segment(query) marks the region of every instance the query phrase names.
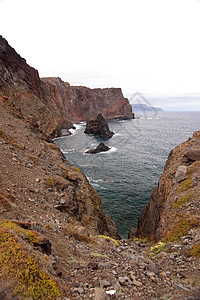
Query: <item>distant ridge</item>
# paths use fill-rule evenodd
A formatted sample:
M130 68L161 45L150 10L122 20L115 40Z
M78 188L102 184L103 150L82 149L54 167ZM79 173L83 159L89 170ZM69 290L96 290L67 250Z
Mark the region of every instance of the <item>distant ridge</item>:
M156 107L152 107L145 104L132 104L132 106L133 112L146 111L163 111L163 109Z

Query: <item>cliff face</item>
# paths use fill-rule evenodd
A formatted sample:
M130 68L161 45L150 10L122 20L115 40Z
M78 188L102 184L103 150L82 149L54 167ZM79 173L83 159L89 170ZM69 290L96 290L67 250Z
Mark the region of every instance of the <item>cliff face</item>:
M41 94L40 81L38 73L35 69L31 67L26 63L25 59L21 58L12 47L10 47L6 40L0 36L0 100L3 104L3 107L9 112L20 118L22 118L27 122L38 128L40 131L49 136L56 136L59 132L59 127L58 123L56 119L41 99Z
M193 235L194 242L200 240L199 232L200 224L200 207L199 203L200 183L200 132L195 132L192 138L178 146L170 152L163 174L160 178L158 185L153 191L150 200L139 219L138 224L137 235L141 237L147 237L153 240L158 241L162 239L165 241L174 241L180 239L182 236Z
M87 121L89 119L93 118L100 112L108 119L129 119L133 118L133 115L131 106L127 99L123 97L121 90L116 88L98 89L92 89L85 87L77 87L71 86L67 83L58 78L42 78L41 80L42 96L44 101L52 112L60 122L63 128L69 128L73 122Z
M60 78L44 78L40 80L37 70L29 66L23 58L9 45L5 39L0 36L0 96L5 108L19 117L24 119L40 129L45 134L52 137L59 134L61 128L69 128L73 126L73 122L87 121L89 119L96 116L97 112L102 112L106 118L110 119L121 118L133 118L132 109L127 99L123 97L121 89L91 89L84 87L72 87L67 83L63 82Z

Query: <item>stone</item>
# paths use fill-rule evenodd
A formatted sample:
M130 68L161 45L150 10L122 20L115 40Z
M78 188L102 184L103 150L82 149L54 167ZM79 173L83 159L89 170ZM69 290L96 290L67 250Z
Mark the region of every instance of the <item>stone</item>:
M100 286L104 288L106 288L110 286L111 286L110 282L109 282L106 280L101 280L100 282Z
M95 154L108 151L111 149L102 142L94 149L88 150L84 153L91 154Z
M64 205L66 201L64 200L66 199L61 199L60 202L61 205Z
M98 263L94 262L89 262L87 266L87 267L91 269L96 270L98 269Z
M129 231L128 235L128 239L132 239L136 238L136 234L137 228L133 228Z
M96 117L96 118L88 120L87 123L86 128L84 132L87 134L98 134L105 138L111 138L114 134L114 133L110 131L109 127L105 119L101 113L99 113Z
M126 285L131 284L131 283L130 279L126 276L124 277L119 277L118 279L121 286L125 286Z
M103 288L96 287L95 290L95 298L93 299L98 300L108 300L109 298L109 297L106 293Z
M177 182L181 182L182 181L186 178L187 171L187 167L185 166L179 166L175 174L175 179L176 177Z
M116 291L120 290L121 286L119 283L120 282L116 282L114 286L114 288Z
M159 271L155 263L154 262L150 262L147 266L147 270L156 274L160 273L159 272Z
M61 136L67 136L71 135L71 133L69 129L61 129Z
M84 292L84 290L83 289L79 287L80 288L74 288L74 292L76 292L80 294L83 294Z
M147 277L154 277L155 275L155 273L150 271L146 271L145 274Z
M196 149L191 149L189 150L185 153L185 155L186 157L190 159L188 160L195 161L199 161L200 159L200 150Z
M140 281L134 280L133 280L132 284L138 287L141 287L143 285Z

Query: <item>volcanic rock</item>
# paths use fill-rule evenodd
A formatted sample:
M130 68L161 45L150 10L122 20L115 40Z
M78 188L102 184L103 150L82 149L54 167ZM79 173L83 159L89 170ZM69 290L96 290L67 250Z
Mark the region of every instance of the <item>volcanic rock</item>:
M188 160L195 161L199 161L200 159L200 150L196 149L190 149L184 154L190 159Z
M105 152L111 149L102 142L94 149L92 149L85 152L85 153L90 154L96 154L101 152Z
M179 166L177 170L175 175L177 182L179 182L185 179L186 177L187 171L187 167L185 166Z
M200 216L200 208L198 203L197 205L197 199L199 199L200 183L200 173L199 150L195 150L200 148L200 132L195 132L192 138L178 146L170 152L168 159L166 163L163 175L159 179L158 187L154 188L150 200L144 209L138 221L137 236L141 238L147 237L151 240L160 241L163 237L170 241L174 241L189 233L190 225L186 225L189 227L185 231L181 230L178 232L177 228L181 228L181 224L197 224L196 227L200 226L199 218ZM190 165L186 166L182 165L185 154L192 161Z
M86 134L98 134L105 138L111 138L114 134L114 133L110 131L109 127L105 119L101 113L99 113L94 119L90 119L87 123L85 131Z

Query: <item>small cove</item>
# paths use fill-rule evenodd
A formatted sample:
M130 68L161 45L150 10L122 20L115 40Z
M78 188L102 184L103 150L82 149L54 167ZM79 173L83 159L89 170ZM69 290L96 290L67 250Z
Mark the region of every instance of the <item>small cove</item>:
M164 165L171 149L192 136L193 132L200 129L200 112L160 112L156 114L148 112L145 116L139 113L135 115L141 118L139 119L116 122L110 122L109 127L115 134L111 139L105 140L100 137L84 134L85 124L83 123L76 125L76 129L71 136L58 138L54 140L55 144L60 148L70 164L79 168L85 173L91 184L98 192L101 196L103 209L116 223L119 233L122 237L126 238L130 229L137 226L137 220L142 211L149 199L153 189L157 184L159 178L163 171ZM107 146L112 147L110 151L94 155L85 154L86 150L96 147L102 140Z

